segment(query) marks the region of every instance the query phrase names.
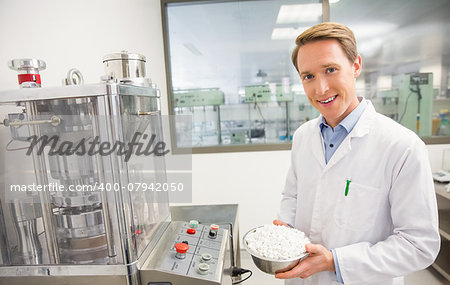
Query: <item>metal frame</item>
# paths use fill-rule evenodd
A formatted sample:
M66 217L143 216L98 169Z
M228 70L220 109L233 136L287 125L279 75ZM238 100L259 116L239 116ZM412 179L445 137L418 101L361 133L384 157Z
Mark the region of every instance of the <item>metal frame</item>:
M23 102L40 100L44 100L68 98L78 98L108 95L125 95L142 96L159 97L159 94L153 89L137 86L128 86L113 82L109 82L105 83L99 83L93 84L65 86L51 87L43 89L39 88L26 88L9 91L0 91L0 103L13 103L19 101Z
M184 154L188 152L193 154L210 153L235 152L262 151L291 150L292 142L276 144L257 144L235 145L222 145L207 147L180 148L176 146L175 135L175 126L173 121L171 119L170 127L171 143L173 154ZM206 2L211 3L238 2L240 0L161 0L161 13L162 19L163 39L166 74L166 82L168 101L168 115L175 115L173 111L172 96L172 83L170 61L170 46L168 34L167 4L173 3L186 4ZM425 138L420 138L427 144L450 144L450 137L427 137ZM330 21L330 7L329 0L322 0L322 22ZM259 0L244 0L247 1L261 1Z

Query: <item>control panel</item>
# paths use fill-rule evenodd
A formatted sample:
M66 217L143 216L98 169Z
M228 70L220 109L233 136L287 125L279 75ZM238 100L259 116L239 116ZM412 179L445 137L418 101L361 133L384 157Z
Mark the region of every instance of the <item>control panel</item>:
M193 220L189 222L172 222L167 230L141 270L141 278L142 284L155 284L153 282L165 282L170 281L173 285L178 284L229 284L223 281L224 259L228 257L225 253L227 245L228 231L215 224L199 224L197 221Z

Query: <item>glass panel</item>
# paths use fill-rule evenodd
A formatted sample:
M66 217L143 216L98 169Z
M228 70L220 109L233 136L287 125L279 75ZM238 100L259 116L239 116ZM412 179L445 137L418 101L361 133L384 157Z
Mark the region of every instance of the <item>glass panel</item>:
M363 68L362 73L357 82L359 94L371 100L378 111L388 116L417 133L423 138L434 137L450 137L450 128L448 124L450 105L449 78L449 69L450 59L448 51L450 47L450 42L447 35L450 29L450 2L446 0L414 1L405 0L397 1L369 1L345 0L330 5L331 20L348 25L354 32L358 42L358 48L363 60Z
M204 147L253 144L257 145L289 143L293 132L299 125L317 115L306 98L296 72L291 63L291 54L296 36L308 27L320 22L322 15L322 4L317 0L267 0L263 1L230 1L222 2L212 1L173 3L167 3L166 8L167 25L166 30L169 44L170 64L170 101L173 115L192 115L192 148ZM177 148L190 147L182 135L184 126L178 123L175 127Z

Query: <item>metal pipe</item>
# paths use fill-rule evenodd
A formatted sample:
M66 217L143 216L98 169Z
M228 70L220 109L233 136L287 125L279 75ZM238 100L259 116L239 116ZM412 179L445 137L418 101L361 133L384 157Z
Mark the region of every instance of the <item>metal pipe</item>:
M49 191L39 191L39 196L42 208L42 215L49 260L50 264L59 264L60 262L59 250L57 246L57 241L55 228L53 222L50 195ZM38 185L48 185L48 180L45 162L42 156L38 154L38 151L41 147L41 142L38 142L37 148L33 148L32 153L33 165L34 165L36 181ZM38 115L36 102L31 101L26 103L26 107L30 120L37 119ZM30 125L29 128L30 136L36 136L40 137L40 130L38 125Z
M0 196L0 249L1 247L0 255L1 261L0 259L0 264L4 265L9 264L11 264L10 254L10 250L7 237L6 230L6 225L3 210L1 198Z
M19 127L25 125L35 125L46 124L50 124L54 126L58 126L61 122L61 118L60 118L56 116L52 116L51 119L47 120L24 121L21 121L17 119L11 122L9 120L5 119L2 123L3 124L6 126Z
M106 191L100 191L100 195L103 215L103 220L105 228L105 234L107 246L108 254L109 258L113 258L117 255L115 251L112 226L111 217L107 195ZM103 161L101 155L97 152L95 156L98 172L98 181L100 185L105 185L106 181L104 173ZM100 116L94 107L91 114L90 114L92 118L93 132L94 137L100 137L100 130L98 121Z
M289 143L290 140L290 124L289 107L287 100L285 103L286 105L286 138Z
M119 226L121 231L122 252L125 259L123 262L131 267L136 267L137 254L133 238L133 234L131 230L134 222L132 216L133 211L131 201L130 192L126 191L124 196L122 191L114 191L119 222ZM112 95L107 96L105 102L106 113L111 114L111 120L106 123L111 124L108 129L110 129L109 137L110 141L125 141L122 135L123 134L121 130L123 129L121 116L119 97L115 91L111 88L108 93ZM116 160L113 162L118 164L119 173L113 176L115 184L118 176L119 181L117 182L122 185L127 180L126 176L128 174L123 172L124 169L123 160L116 157L112 157ZM130 270L127 281L127 285L133 285L138 284L137 273Z
M221 125L221 118L220 109L220 105L217 105L218 118L217 125L218 133L219 145L222 144L222 140Z

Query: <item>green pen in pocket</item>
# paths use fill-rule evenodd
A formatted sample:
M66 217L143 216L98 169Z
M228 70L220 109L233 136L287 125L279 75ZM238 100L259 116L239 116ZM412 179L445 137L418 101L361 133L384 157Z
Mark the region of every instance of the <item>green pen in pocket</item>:
M348 196L349 188L351 181L351 179L347 179L346 181L345 196Z

